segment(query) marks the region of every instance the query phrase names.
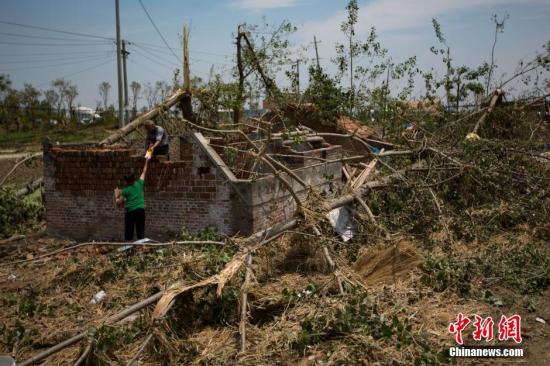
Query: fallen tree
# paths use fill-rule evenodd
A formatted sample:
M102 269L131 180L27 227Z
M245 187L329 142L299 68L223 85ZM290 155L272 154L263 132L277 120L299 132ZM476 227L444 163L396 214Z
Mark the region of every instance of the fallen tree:
M117 142L127 135L133 131L138 128L147 120L153 119L176 104L186 96L187 96L189 92L183 89L179 89L171 96L166 100L151 110L139 116L131 122L125 126L121 128L114 133L102 140L99 144L102 145L110 145Z
M43 183L43 178L38 178L26 186L20 189L15 192L15 196L19 198L28 195L32 193L41 187L42 187Z

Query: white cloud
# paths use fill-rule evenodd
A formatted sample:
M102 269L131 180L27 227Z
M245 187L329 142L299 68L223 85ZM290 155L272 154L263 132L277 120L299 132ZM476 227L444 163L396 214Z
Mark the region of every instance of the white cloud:
M243 9L250 10L272 9L277 8L284 8L296 6L302 0L235 0L232 4L232 6Z
M548 0L525 0L521 1L515 0L374 0L360 5L358 17L359 21L356 27L356 34L366 34L372 26L376 27L378 33L396 31L402 34L408 34L416 28L421 27L431 27L431 18L438 17L459 12L473 11L477 8L484 6L493 6L515 4L544 3ZM325 43L332 45L341 39L340 25L346 18L346 10L341 10L325 20L307 22L299 27L299 35L305 40L311 40L314 34Z

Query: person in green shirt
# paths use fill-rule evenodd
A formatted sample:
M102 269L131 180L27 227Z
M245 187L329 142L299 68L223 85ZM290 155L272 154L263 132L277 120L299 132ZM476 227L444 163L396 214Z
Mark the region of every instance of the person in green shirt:
M134 231L135 230L138 240L144 238L145 228L145 216L144 185L149 159L147 158L140 177L137 181L135 178L135 174L131 174L124 177L126 185L121 191L118 187L115 190L115 196L116 202L119 207L125 207L125 241L133 241Z

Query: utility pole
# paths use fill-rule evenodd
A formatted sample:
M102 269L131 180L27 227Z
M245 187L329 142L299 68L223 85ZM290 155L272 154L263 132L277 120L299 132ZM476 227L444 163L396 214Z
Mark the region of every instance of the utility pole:
M297 86L297 90L298 98L300 95L300 60L297 60L296 63L296 70L297 76L296 74Z
M353 70L353 39L351 35L350 36L349 41L350 51L349 49L350 67L350 80L351 100L350 111L350 115L353 116L354 106L355 96L354 91Z
M123 74L124 97L124 126L128 121L128 87L127 74L126 61L127 57L130 53L126 51L126 41L122 39L121 44L122 48L121 53L122 58Z
M119 0L115 0L116 16L116 31L117 53L117 67L118 89L118 126L123 128L124 124L123 101L123 87L122 76L121 53L121 44L120 27L119 4Z
M314 36L314 42L316 57L317 66L318 72L320 69L320 64L318 51L317 40L315 34Z

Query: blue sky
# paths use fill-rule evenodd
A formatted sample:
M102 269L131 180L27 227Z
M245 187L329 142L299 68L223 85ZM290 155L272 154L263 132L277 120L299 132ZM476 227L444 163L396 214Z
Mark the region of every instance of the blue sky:
M494 28L490 18L493 13L510 15L496 49L497 76L513 72L518 60L531 56L550 40L550 0L360 0L358 36L365 35L371 26L376 26L381 40L396 61L417 54L421 68L428 69L439 62L428 51L435 42L430 19L435 16L440 20L448 42L451 46L457 63L474 66L489 58ZM322 64L328 65L334 54L334 44L342 38L338 28L345 15L346 0L143 0L152 17L178 57L182 24L189 23L191 31L190 37L191 73L206 78L211 66L229 76L231 58L234 53L233 35L239 23L261 23L264 15L268 22L278 24L285 18L299 28L292 40L295 47L308 45L307 57L313 57L312 39L315 34L320 41L319 50ZM110 42L0 24L0 73L9 74L17 88L27 82L46 90L53 79L63 76L77 84L80 92L77 103L94 107L99 99L98 84L105 79L113 85L110 98L114 103L116 92L116 75L115 46ZM115 35L114 0L3 0L0 5L0 20L110 37ZM128 81L152 82L171 79L173 69L179 66L177 59L165 46L141 8L138 0L120 0L122 37L133 44L129 46Z

